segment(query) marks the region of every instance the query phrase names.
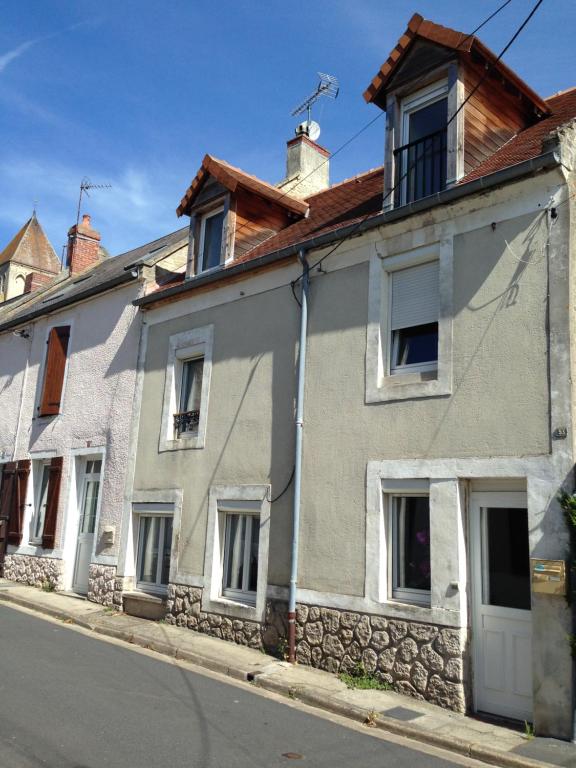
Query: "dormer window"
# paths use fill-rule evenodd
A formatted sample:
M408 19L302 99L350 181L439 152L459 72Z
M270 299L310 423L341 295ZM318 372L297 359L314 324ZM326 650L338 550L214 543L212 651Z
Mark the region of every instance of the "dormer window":
M403 100L401 107L400 146L394 149L395 182L395 205L403 205L446 189L447 169L447 148L448 90L447 81L410 95Z
M222 256L222 243L225 212L223 207L207 212L202 218L201 222L198 265L199 263L199 273L217 267L221 264Z

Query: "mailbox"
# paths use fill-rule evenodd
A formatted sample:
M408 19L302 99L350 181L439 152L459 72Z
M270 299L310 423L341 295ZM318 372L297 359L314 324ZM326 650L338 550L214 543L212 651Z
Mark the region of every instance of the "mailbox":
M562 596L566 596L566 568L565 561L561 560L553 560L531 559L532 573L532 589L534 593L555 595Z
M105 546L110 546L114 544L115 538L115 531L116 529L114 525L103 526L102 535L102 540Z

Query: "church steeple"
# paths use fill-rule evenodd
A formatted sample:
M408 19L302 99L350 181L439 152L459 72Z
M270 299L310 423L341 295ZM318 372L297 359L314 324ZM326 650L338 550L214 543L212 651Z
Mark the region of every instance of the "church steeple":
M0 301L5 301L23 293L25 288L26 278L31 273L37 273L46 279L57 275L62 267L54 250L36 217L35 208L31 217L24 225L0 254Z

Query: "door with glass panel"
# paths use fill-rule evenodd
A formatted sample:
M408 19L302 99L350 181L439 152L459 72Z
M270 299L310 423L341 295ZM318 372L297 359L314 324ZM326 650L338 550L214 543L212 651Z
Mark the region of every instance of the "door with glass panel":
M473 625L474 679L475 710L529 722L532 718L532 633L527 496L523 493L472 493L471 498L471 518Z
M100 459L90 459L85 462L81 482L78 532L73 583L73 590L82 594L88 594L88 582L89 568L94 545L96 518L100 490L101 468L102 463Z

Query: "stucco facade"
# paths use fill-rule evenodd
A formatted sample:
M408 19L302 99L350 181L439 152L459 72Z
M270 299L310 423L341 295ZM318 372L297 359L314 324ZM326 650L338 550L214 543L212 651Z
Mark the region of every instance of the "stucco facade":
M565 558L568 538L556 498L561 487L571 488L573 467L569 293L571 227L565 175L556 169L385 224L347 242L311 276L304 409L302 495L299 543L297 659L336 672L361 662L399 690L460 710L475 708L475 632L471 511L479 494L505 494L527 507L530 557ZM289 580L292 490L283 494L294 464L294 398L300 312L289 286L301 272L294 260L287 265L147 310L143 345L145 352L137 386L141 399L131 520L125 521L120 569L124 578L136 580L138 515L155 508L174 516L167 610L171 622L268 649L281 647L282 608ZM441 261L440 320L442 327L437 380L408 378L388 382L378 369L386 340L381 273L398 259L417 260L435 248ZM268 487L270 508L266 548L259 553L266 559L265 608L242 606L213 594L218 532L210 498L253 498L246 486ZM563 598L532 595L532 714L540 734L570 734L570 649L559 640L570 633L570 612ZM162 450L163 415L170 339L209 327L213 338L204 445ZM392 489L424 482L430 499L431 604L412 604L392 597L385 499ZM327 251L317 249L307 255L313 263Z

